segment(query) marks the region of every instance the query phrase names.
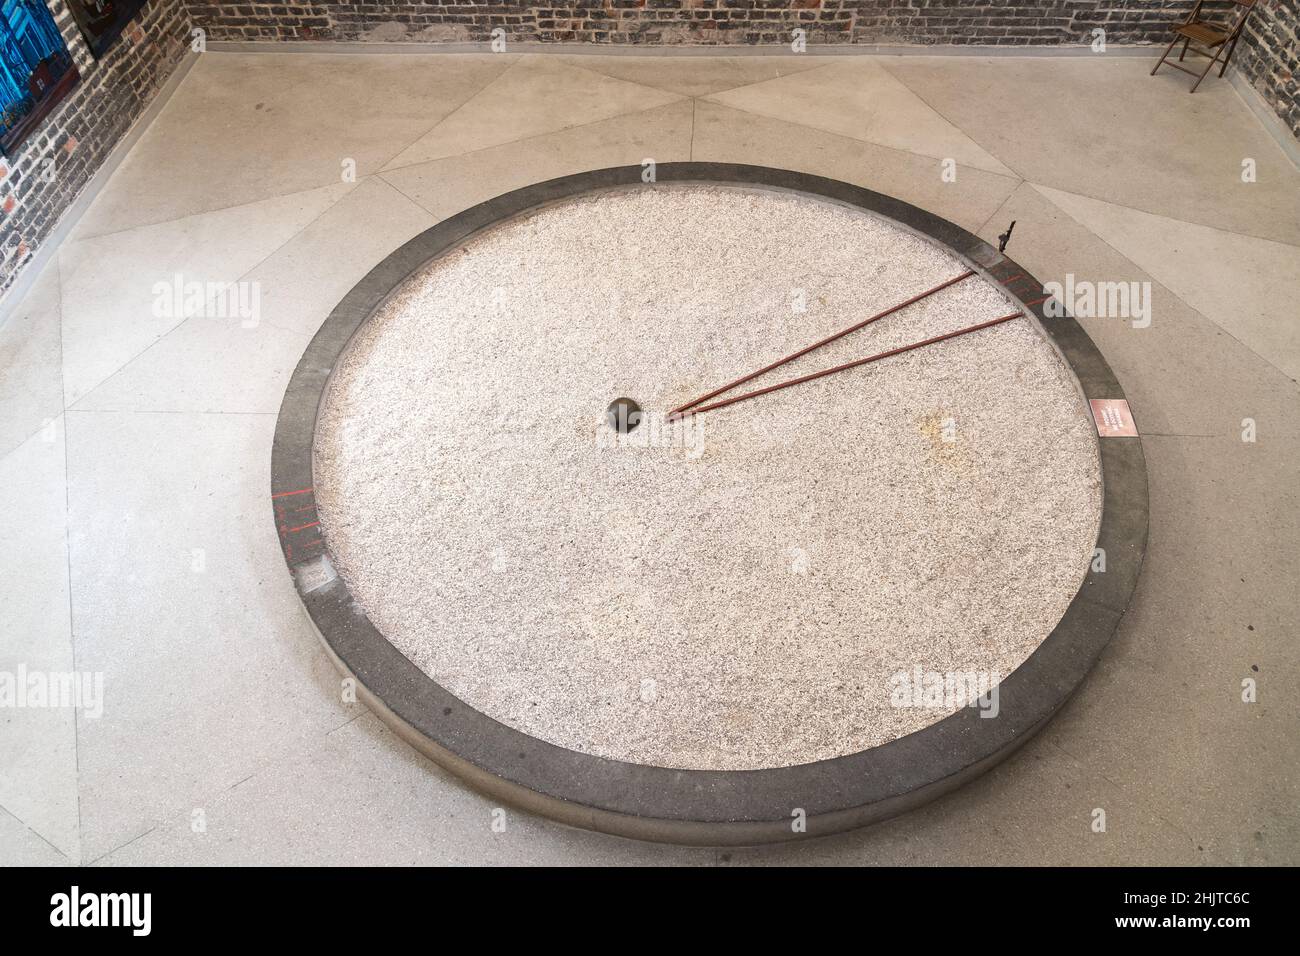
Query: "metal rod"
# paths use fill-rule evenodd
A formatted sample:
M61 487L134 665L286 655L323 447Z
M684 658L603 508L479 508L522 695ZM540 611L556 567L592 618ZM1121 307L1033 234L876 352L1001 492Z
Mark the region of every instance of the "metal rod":
M697 405L798 358L820 347L861 329L874 322L976 274L973 270L969 270L955 277L830 336L776 361L756 371L746 375L670 411L667 420L672 421L674 417Z
M991 327L1022 316L1022 312L1016 312L998 318L893 349L817 372L798 377L710 404L686 410L676 410L668 414L667 421L672 422L693 415L724 407L752 398L874 362L909 351Z

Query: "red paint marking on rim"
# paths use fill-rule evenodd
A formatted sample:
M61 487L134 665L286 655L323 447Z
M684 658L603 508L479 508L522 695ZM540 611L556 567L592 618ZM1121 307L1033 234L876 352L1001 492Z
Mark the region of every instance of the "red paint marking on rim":
M315 489L312 487L292 491L277 493L272 495L273 500L274 499L310 493Z

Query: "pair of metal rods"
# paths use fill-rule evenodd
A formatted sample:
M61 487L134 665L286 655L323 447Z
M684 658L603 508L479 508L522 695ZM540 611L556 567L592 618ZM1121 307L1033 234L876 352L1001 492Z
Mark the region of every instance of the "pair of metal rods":
M666 421L671 422L693 415L728 406L752 398L877 361L915 349L994 326L1021 316L1019 311L972 326L936 336L827 369L809 374L708 404L702 404L717 396L871 324L908 306L976 274L972 269L959 275L868 318L714 390L670 411Z

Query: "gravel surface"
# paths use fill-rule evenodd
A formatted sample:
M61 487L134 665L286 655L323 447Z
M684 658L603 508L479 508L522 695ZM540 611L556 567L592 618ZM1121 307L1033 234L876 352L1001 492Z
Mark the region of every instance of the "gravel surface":
M327 539L339 571L380 630L422 670L492 718L557 745L607 757L679 768L751 769L803 763L854 752L924 728L963 704L949 695L901 696L921 676L972 674L996 681L1023 662L1062 617L1091 560L1101 509L1096 435L1073 376L1029 317L667 426L663 414L682 403L965 270L951 254L881 218L797 194L706 185L660 185L575 199L493 228L411 278L359 332L336 369L317 430L315 482ZM745 386L761 386L1015 311L1011 302L977 276ZM607 404L626 395L646 409L648 421L621 442L603 419Z

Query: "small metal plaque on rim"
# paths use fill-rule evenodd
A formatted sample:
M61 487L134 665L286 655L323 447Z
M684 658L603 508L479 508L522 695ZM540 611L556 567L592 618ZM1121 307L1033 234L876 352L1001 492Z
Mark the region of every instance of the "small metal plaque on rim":
M1139 434L1126 400L1118 399L1090 399L1090 408L1100 437L1135 437Z

